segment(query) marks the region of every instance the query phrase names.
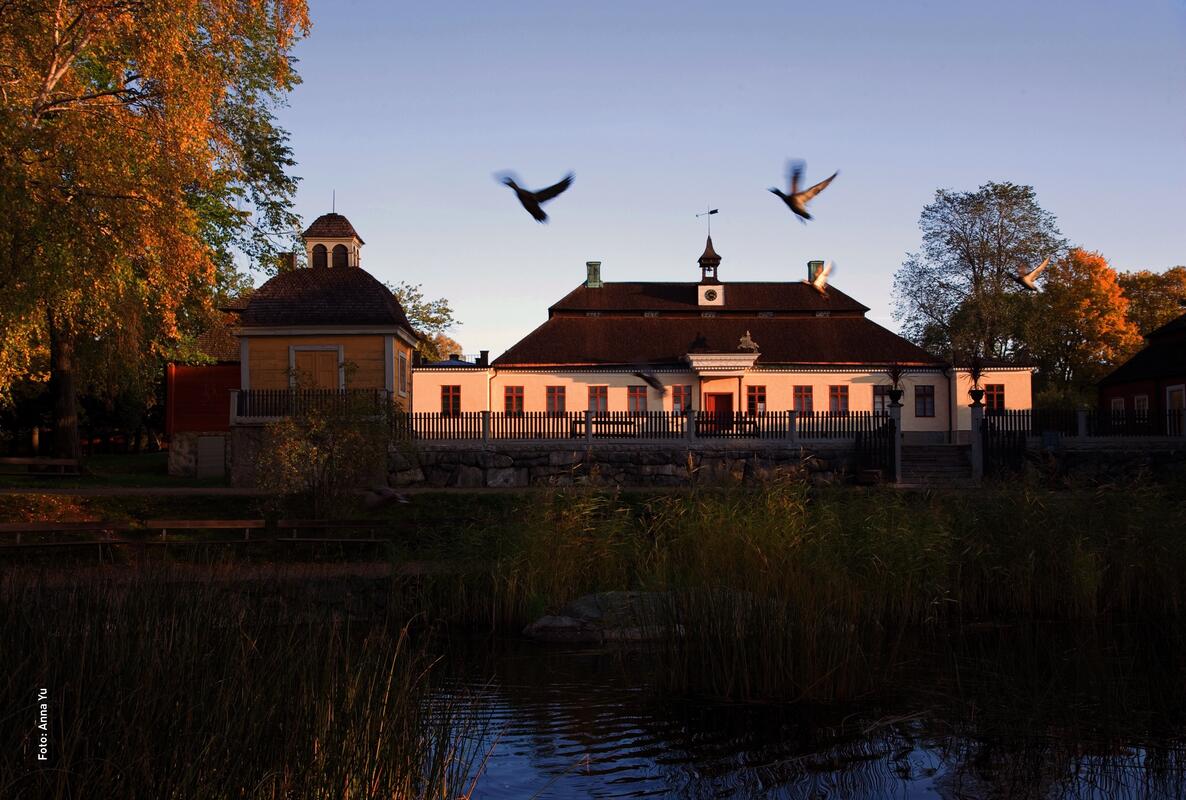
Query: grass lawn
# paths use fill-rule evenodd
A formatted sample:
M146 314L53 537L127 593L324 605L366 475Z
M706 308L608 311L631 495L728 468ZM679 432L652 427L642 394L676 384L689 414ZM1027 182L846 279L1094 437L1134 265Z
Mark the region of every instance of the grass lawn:
M82 459L82 475L63 477L52 475L38 475L14 471L0 473L0 488L46 488L135 487L155 488L168 487L186 487L201 488L227 486L226 479L201 479L170 476L167 472L167 452L138 454L104 454L89 456Z

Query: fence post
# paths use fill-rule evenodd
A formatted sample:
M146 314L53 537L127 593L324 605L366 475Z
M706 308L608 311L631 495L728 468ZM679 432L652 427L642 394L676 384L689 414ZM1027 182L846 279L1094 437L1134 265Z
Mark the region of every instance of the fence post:
M893 483L901 482L902 470L902 441L903 433L901 428L902 406L901 402L891 402L889 412L892 429L891 444L893 448L893 474L892 479Z
M232 390L229 392L230 398L230 403L229 424L233 425L237 422L238 400L239 390Z
M1088 436L1088 409L1078 409L1076 413L1077 419L1077 437L1084 438Z
M787 412L788 416L788 422L787 435L789 440L793 443L797 442L798 436L797 420L799 411L795 410L791 410Z
M592 441L592 422L594 413L592 409L587 409L584 411L585 423L585 429L586 427L585 436L587 445L591 445Z
M484 445L488 445L490 440L491 428L491 412L488 410L481 411L482 439Z
M984 420L984 406L977 401L970 405L971 419L971 447L972 477L974 481L980 482L984 474L984 436L983 432Z
M684 410L684 415L686 422L686 438L690 441L694 442L697 438L696 425L696 412L690 408Z

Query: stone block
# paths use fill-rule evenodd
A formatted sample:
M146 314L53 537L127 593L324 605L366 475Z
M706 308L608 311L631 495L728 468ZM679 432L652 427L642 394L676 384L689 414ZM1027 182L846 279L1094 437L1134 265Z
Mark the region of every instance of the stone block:
M487 469L486 474L486 486L493 488L510 488L527 486L529 482L529 469L524 467L502 467Z
M459 465L453 480L452 485L458 488L480 488L484 486L484 470L476 466L472 466L463 463Z

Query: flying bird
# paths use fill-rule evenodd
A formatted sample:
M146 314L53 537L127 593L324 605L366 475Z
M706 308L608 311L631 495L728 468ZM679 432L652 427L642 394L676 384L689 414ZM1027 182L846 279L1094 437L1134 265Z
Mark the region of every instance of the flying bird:
M1047 267L1051 257L1047 257L1040 265L1027 273L1024 267L1019 267L1018 272L1016 276L1011 275L1010 277L1026 289L1033 292L1037 292L1038 288L1035 283L1037 278Z
M803 280L802 282L812 287L822 296L827 298L828 296L826 289L828 278L833 268L833 262L827 261L813 280Z
M838 171L834 172L830 177L808 188L799 190L805 164L803 161L792 161L789 166L789 194L773 187L768 190L775 194L799 217L801 222L812 219L807 210L807 203L828 186L838 176Z
M664 385L658 377L648 370L641 369L632 373L634 376L639 378L657 391L663 391Z
M547 222L548 216L542 209L541 205L553 199L568 189L575 176L571 172L561 180L552 186L537 191L533 191L520 187L512 175L505 175L501 178L501 182L513 189L522 206L528 211L535 220L542 223Z

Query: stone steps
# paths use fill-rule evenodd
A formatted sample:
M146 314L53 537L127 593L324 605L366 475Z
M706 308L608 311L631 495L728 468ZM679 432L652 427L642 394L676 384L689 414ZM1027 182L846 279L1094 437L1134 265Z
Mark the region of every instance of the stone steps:
M949 487L974 485L970 455L970 445L905 445L902 449L902 472L899 483L910 486L920 486Z

